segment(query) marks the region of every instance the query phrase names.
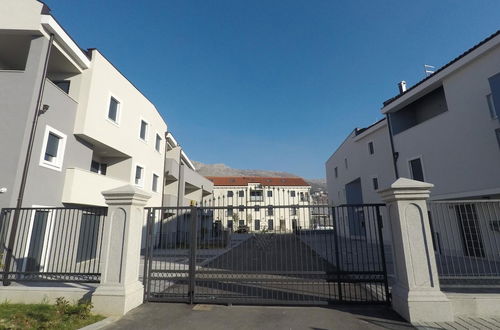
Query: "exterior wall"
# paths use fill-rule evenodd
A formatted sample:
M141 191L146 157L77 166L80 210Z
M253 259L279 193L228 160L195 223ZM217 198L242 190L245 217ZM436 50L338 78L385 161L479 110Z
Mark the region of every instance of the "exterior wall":
M167 129L167 125L152 103L101 55L98 51L94 50L92 54L91 68L83 74L82 87L80 97L81 101L75 123L75 135L89 142L98 144L100 148L107 149L121 160L115 165L122 168L113 172L113 168L109 168L109 176L121 181L125 184L130 183L134 184L136 165L144 167L144 184L141 188L152 194L152 198L148 201L148 206L161 206L161 184L163 180L164 152L164 134ZM118 125L108 119L109 102L112 96L120 102L119 119ZM139 136L141 119L148 123L148 134L146 143ZM159 176L157 193L152 191L152 183L153 173ZM156 133L162 137L162 143L159 152L155 150L155 143Z
M309 208L300 208L300 206L309 206L309 198L302 200L300 198L300 192L309 197L310 191L310 186L258 186L250 184L247 186L214 186L213 193L213 199L207 203L210 206L233 206L233 215L229 214L227 209L215 209L213 217L215 221L221 221L224 227L228 227L228 220L232 220L234 230L238 227L239 221L243 221L249 227L250 231L254 231L255 220L260 220L260 230L267 230L269 218L273 220L273 226L275 231L292 231L291 224L294 219L296 219L298 228L307 229L311 227ZM263 196L262 200L256 201L250 197L250 190L263 189ZM289 206L297 204L298 208L295 215L292 212L290 207L280 208L280 206ZM240 210L238 206L253 207L259 206L259 209L251 208ZM268 214L268 206L274 206L273 210L273 214ZM296 197L290 197L290 191L296 191ZM238 192L244 190L244 197L239 197ZM229 191L233 191L234 197L227 197ZM267 191L272 191L272 197L267 197Z
M495 135L495 129L500 127L500 120L491 118L487 102L486 95L491 93L488 78L500 72L500 46L497 47L446 77L443 82L448 107L448 111L394 136L395 151L399 153L398 168L401 177L411 177L408 162L411 158L422 157L425 181L430 182L435 185L431 192L431 199L475 198L482 196L500 196L500 151L499 144Z
M0 12L1 29L18 30L38 31L40 28L40 16L43 6L42 2L30 0L16 0L14 1L2 1L2 9ZM14 15L11 13L23 13L23 15Z
M374 177L378 178L379 190L389 186L395 179L394 169L392 160L389 133L385 119L384 120L356 136L354 132L350 134L344 142L326 162L326 173L328 194L331 204L335 206L346 203L346 185L360 177L361 182L363 203L380 203L381 200L376 190L374 190L372 180ZM368 142L373 142L374 148L374 154L369 154ZM335 167L338 167L338 178L335 177ZM347 159L348 167L345 167L345 159Z

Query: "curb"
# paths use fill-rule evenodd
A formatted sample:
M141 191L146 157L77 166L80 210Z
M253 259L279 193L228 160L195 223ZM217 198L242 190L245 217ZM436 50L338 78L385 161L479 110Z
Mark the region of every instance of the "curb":
M121 317L110 316L112 317L108 317L100 321L89 325L79 329L80 330L93 330L102 329L107 326L117 321Z

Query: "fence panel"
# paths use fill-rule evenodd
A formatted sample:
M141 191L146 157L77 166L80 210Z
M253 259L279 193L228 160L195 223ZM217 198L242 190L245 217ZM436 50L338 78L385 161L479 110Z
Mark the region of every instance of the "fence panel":
M0 242L2 249L2 273L4 281L51 281L74 282L100 282L100 261L102 246L104 223L107 213L107 208L3 208L0 213ZM12 257L7 261L9 245L11 243Z
M442 284L462 284L466 283L483 284L500 283L500 200L459 200L457 201L435 201L429 202L429 214L434 248L439 276Z

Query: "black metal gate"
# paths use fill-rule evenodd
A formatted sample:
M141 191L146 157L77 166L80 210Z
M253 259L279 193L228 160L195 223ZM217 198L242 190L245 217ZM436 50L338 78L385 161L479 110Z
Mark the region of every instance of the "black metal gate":
M382 213L386 210L383 204L331 206L322 205L295 205L258 207L238 206L183 207L173 208L147 208L148 217L143 279L146 301L201 303L290 305L317 305L339 303L389 303L389 296L382 230Z

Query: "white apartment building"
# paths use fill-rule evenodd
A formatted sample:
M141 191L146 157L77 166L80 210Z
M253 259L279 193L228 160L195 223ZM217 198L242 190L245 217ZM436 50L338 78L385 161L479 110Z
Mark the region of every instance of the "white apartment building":
M235 230L239 227L248 226L250 231L276 231L287 232L297 229L306 229L311 227L310 218L310 208L300 206L310 206L310 194L311 186L301 178L253 177L207 177L213 184L213 198L204 201L207 206L224 207L220 209L214 208L213 221L221 223L224 227Z
M378 203L380 199L376 191L387 187L398 177L406 177L435 184L430 194L432 200L495 198L500 198L500 100L500 30L467 51L406 91L405 84L400 84L401 94L385 102L381 112L387 117L364 129L356 129L331 156L326 163L326 172L329 197L335 205L346 203Z

